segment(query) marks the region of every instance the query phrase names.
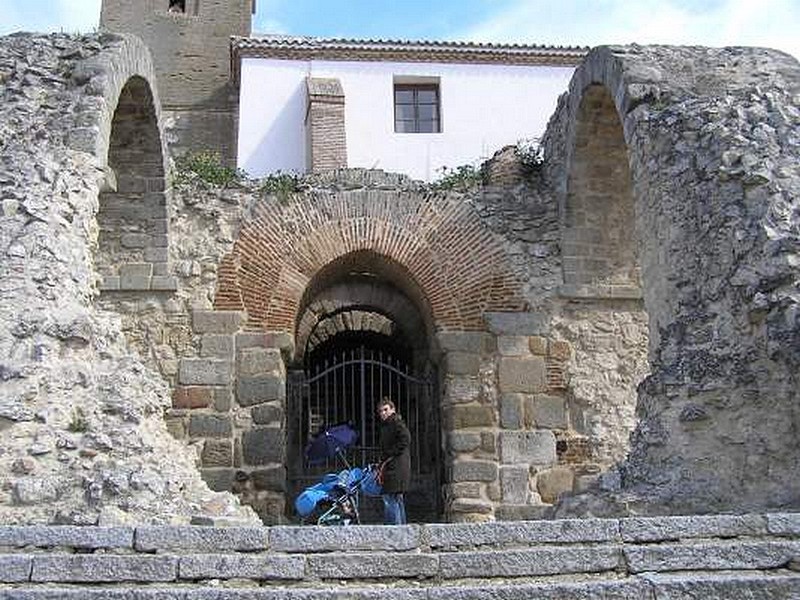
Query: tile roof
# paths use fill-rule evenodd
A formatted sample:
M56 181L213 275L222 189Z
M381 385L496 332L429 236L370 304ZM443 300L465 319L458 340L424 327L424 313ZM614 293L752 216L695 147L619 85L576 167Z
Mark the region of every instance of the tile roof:
M589 47L477 43L449 41L320 38L316 37L279 35L261 35L250 37L231 37L231 55L233 71L238 79L239 58L251 58L256 57L292 60L389 61L405 62L434 62L488 64L562 66L576 66L588 51Z

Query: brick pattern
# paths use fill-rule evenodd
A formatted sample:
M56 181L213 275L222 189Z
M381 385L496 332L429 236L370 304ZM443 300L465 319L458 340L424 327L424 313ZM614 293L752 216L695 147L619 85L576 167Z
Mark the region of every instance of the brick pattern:
M306 124L309 138L308 151L309 172L318 172L347 167L347 157L345 123L345 97L339 79L307 78L308 103Z
M294 331L303 293L327 265L348 256L372 261L390 275L394 283L423 306L439 328L458 331L485 330L483 315L486 311L520 311L525 305L518 283L509 266L502 246L469 206L456 197L435 194L422 196L414 193L377 190L359 190L339 193L313 192L300 197L288 205L264 202L256 210L254 219L243 228L232 254L226 257L215 300L216 309L247 309L249 329Z

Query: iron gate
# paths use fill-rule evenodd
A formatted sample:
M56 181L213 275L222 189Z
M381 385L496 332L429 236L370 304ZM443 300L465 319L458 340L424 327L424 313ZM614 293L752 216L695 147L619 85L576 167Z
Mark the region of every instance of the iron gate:
M381 398L390 397L407 424L411 435L411 453L412 479L406 502L409 519L419 522L436 520L439 510L439 458L440 436L437 402L435 402L433 379L414 376L407 365L384 353L361 346L357 349L345 350L315 365L307 372L298 370L289 373L287 395L288 419L288 475L291 500L306 487L317 482L323 474L343 468L341 460L333 459L322 465L307 465L303 456L304 447L312 437L323 429L340 423L349 422L359 434L358 444L347 452L347 459L351 465L358 466L378 462L379 424L376 405Z

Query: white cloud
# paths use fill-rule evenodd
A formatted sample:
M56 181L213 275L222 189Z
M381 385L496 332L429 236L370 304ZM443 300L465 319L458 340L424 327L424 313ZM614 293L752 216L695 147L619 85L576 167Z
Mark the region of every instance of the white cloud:
M705 2L689 2L685 0L641 0L635 3L621 0L597 0L591 4L577 0L562 0L556 3L539 0L512 0L505 8L486 20L462 31L457 37L478 41L498 41L563 45L587 45L641 43L720 46L729 45L749 45L773 47L800 56L800 38L797 28L800 23L800 4L794 0L713 0Z

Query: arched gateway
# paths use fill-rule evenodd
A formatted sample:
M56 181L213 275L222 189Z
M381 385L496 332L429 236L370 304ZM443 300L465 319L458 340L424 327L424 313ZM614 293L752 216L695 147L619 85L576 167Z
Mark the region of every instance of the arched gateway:
M282 358L259 370L240 356L236 387L238 404L250 410L253 426L241 429L244 470L251 459L256 470L271 469L270 478L277 480L285 462L287 480L274 486L274 492L285 490L288 500L333 464L314 469L305 464L301 452L309 437L323 426L350 420L361 436L353 459L361 463L374 462L377 442L375 403L386 395L396 401L412 432L413 489L408 501L411 520L432 521L443 517L441 485L447 481L441 390L451 385L451 364L446 361L436 334L473 335L485 330L484 313L522 310L524 304L502 248L466 202L440 194L424 194L414 189L395 191L367 189L347 192L307 192L284 204L270 199L253 208L253 219L244 226L232 252L223 259L215 305L216 311L245 311L247 321L241 325L255 339L263 331L274 346L271 356ZM268 356L270 348L249 350L250 354ZM264 445L283 449L264 452ZM451 403L459 401L450 390Z

